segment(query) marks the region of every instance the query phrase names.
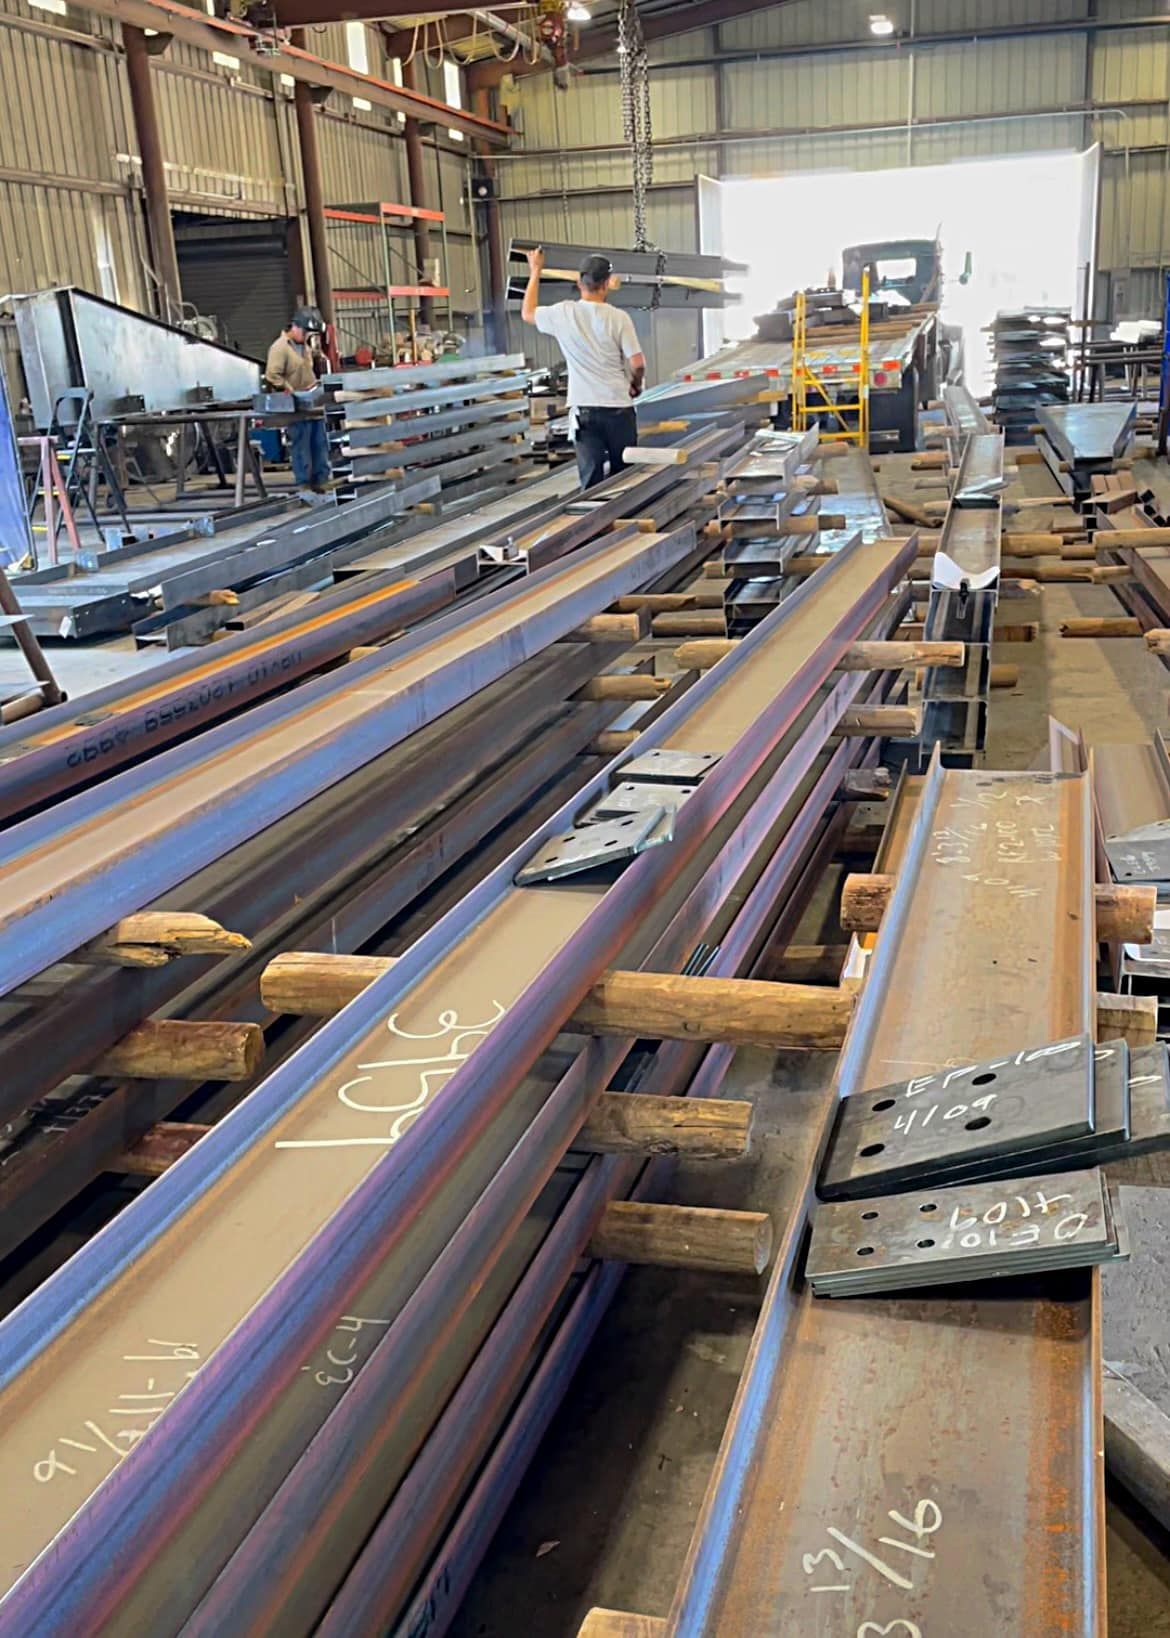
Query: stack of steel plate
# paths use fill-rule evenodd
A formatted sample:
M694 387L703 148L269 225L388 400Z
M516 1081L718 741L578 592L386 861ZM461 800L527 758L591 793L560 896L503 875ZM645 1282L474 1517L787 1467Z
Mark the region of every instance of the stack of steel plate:
M1031 429L1041 405L1068 402L1069 380L1067 357L1070 316L1069 309L1033 308L998 313L991 328L991 345L995 371L993 418L1004 428L1008 443L1031 443Z
M1100 1263L1126 1253L1103 1174L1097 1169L998 1182L986 1182L862 1202L846 1202L816 1207L805 1269L815 1296L860 1296L1040 1273Z
M1130 1051L1122 1040L1096 1045L1085 1035L961 1068L952 1068L843 1098L818 1183L818 1192L824 1200L855 1199L923 1186L974 1182L1100 1163L1165 1144L1170 1126L1170 1080L1164 1043Z

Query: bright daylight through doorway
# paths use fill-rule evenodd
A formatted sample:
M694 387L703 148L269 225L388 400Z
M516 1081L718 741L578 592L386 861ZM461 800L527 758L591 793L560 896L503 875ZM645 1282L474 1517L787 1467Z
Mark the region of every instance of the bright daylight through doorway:
M987 339L981 332L998 311L1024 304L1082 307L1085 263L1093 242L1096 150L855 173L817 173L726 181L721 188L723 253L732 260L747 263L751 272L731 286L743 291L743 301L724 314L727 339L751 337L754 317L773 308L778 298L801 286L825 283L831 271L840 283L841 251L845 244L904 238L930 238L938 231L944 247L943 318L964 330L967 384L978 394L988 385ZM969 251L973 274L966 286L958 282Z

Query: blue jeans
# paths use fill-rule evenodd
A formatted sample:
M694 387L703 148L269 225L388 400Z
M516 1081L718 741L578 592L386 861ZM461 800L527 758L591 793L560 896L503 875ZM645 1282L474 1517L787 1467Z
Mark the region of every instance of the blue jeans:
M287 429L288 446L293 472L297 483L303 487L320 487L325 485L331 477L328 442L323 421L318 419L289 422Z

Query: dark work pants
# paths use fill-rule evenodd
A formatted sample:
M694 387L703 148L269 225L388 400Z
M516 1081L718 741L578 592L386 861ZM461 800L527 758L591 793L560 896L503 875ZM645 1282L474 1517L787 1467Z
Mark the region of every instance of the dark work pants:
M296 482L303 487L322 487L329 482L331 475L328 444L324 423L320 419L291 421L286 428L291 463Z
M635 408L582 407L577 409L577 424L575 444L579 477L583 489L589 489L605 477L607 460L611 475L624 469L623 450L637 444L637 419Z

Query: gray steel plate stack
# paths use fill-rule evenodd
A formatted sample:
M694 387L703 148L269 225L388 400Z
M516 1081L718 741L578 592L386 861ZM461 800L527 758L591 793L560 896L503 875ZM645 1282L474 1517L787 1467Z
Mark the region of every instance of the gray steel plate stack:
M1160 1146L1170 1131L1170 1078L1165 1044L1159 1043L1132 1052L1120 1041L1095 1046L1086 1035L982 1063L943 1071L843 1098L818 1183L818 1194L825 1200L854 1199L924 1186L974 1182L1098 1163Z
M812 1289L817 1296L867 1295L1053 1271L1099 1263L1125 1254L1103 1174L1095 1170L959 1186L875 1200L821 1206L815 1211L806 1272Z

